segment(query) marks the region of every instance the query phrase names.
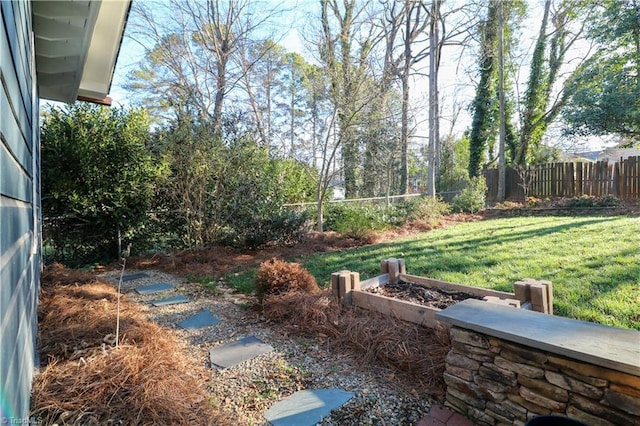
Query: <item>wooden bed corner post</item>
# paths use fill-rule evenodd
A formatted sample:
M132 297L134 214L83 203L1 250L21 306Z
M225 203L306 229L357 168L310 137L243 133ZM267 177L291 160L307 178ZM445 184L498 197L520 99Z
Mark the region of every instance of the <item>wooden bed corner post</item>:
M399 258L397 259L399 266L399 273L402 274L407 274L406 265L405 261L403 258Z
M357 272L353 272L346 270L344 270L331 274L332 295L341 303L345 305L352 305L352 290L360 290L360 274Z
M401 274L406 274L406 265L404 259L400 258L390 258L381 261L381 271L383 274L388 273L389 275L389 282L394 284L398 282L399 276Z
M541 280L537 280L530 278L525 278L520 281L514 283L514 290L515 298L521 302L521 305L528 303L531 305L531 310L553 315L553 286L551 281Z

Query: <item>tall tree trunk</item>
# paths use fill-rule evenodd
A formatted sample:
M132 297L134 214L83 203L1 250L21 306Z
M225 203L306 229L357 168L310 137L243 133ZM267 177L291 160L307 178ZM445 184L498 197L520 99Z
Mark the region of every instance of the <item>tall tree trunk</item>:
M266 99L266 138L265 145L271 150L272 138L272 110L271 103L272 105L271 98L271 83L273 77L269 76L265 90L266 91L265 95ZM271 74L271 71L267 72Z
M527 156L531 145L538 144L542 136L540 133L539 125L546 108L546 101L544 97L547 90L548 79L545 76L545 60L544 56L547 43L547 25L551 4L551 0L546 0L543 16L538 36L532 57L532 61L527 90L525 97L525 110L523 114L523 120L518 149L514 159L515 163L524 166L527 162Z
M317 196L316 211L316 218L317 222L316 229L319 232L323 232L323 196L322 192L318 186Z
M438 27L439 15L439 0L434 0L432 4L430 34L430 61L429 84L429 133L428 162L429 166L427 184L427 194L434 197L436 193L436 183L439 171L439 108L438 85L438 69L439 35Z
M495 46L497 39L497 18L498 8L495 0L491 0L488 7L487 21L483 25L483 31L481 45L480 70L480 79L473 104L473 119L469 147L470 151L469 172L469 177L476 177L480 175L484 166L486 150L493 131L491 123L495 121L495 105L496 87L495 76L497 65Z
M504 64L504 31L503 0L499 0L498 29L498 63L499 85L499 119L500 123L499 142L499 168L497 195L497 201L504 201L505 195L506 163L505 164L506 134L505 99Z
M408 136L409 92L409 84L410 70L412 61L411 44L411 0L405 0L405 26L404 49L404 55L402 77L402 107L401 130L401 143L400 188L400 193L404 194L408 193Z
M213 130L216 135L222 135L222 115L224 96L226 88L226 61L219 61L217 66L216 90L214 103L213 122Z
M318 150L318 107L317 102L314 101L312 109L312 147L313 163L313 167L317 169L318 167L318 159L316 154Z
M246 76L247 81L246 84L246 90L248 98L249 104L254 114L255 125L257 130L258 134L263 146L268 146L267 137L267 133L265 130L265 121L257 99L252 88L252 87L248 73Z
M636 71L637 73L636 78L637 90L640 91L640 1L635 0L633 4L634 4L635 15L635 24L633 27L633 36L635 43L635 51Z
M295 96L296 92L294 72L294 62L292 59L291 64L291 85L290 90L291 94L290 101L290 147L289 158L294 158L294 141L295 119Z

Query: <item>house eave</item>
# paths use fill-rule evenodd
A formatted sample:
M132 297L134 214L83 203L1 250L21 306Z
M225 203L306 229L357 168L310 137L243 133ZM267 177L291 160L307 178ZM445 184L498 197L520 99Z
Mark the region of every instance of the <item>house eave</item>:
M33 23L35 42L36 69L38 80L39 96L44 99L72 103L78 98L99 103L105 103L109 93L123 34L132 0L63 0L61 1L33 1Z

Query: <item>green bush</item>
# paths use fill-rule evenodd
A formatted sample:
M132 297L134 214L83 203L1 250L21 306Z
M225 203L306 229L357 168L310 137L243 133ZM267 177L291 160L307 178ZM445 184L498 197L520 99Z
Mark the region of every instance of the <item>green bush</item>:
M487 189L485 181L483 177L473 177L470 181L469 185L460 192L452 201L452 211L457 212L464 212L475 213L484 208L486 201L486 193Z
M254 248L270 243L288 243L298 239L305 229L308 218L305 213L287 212L281 211L281 204L311 200L314 186L311 172L301 164L290 160L271 159L266 148L261 148L251 139L244 138L236 141L228 148L224 166L216 172L211 191L213 196L211 214L217 225L231 229L234 237L232 243L236 246Z
M584 207L615 207L620 205L620 200L616 197L612 195L607 195L599 197L594 196L582 195L584 196L570 198L562 200L561 205L565 207L579 208Z
M325 221L325 229L334 231L347 236L360 239L366 239L370 237L371 232L381 230L387 228L393 223L397 222L396 212L393 206L360 205L345 203L329 203L326 208Z
M315 171L294 160L275 159L270 156L267 148L259 146L249 134L235 131L222 138L208 131L205 127L187 122L163 131L161 138L171 165L171 175L163 189L161 201L166 221L185 247L197 247L216 243L241 247L254 248L270 244L285 244L295 241L306 229L308 219L305 213L287 213L281 211L282 204L309 201L313 198L315 186Z
M326 206L325 219L325 229L332 230L344 235L360 239L370 239L371 233L389 228L402 226L408 223L423 229L431 229L439 224L443 216L450 212L450 206L438 197L422 197L408 200L389 205L356 204L342 203L330 203Z
M259 248L270 244L275 245L290 245L299 241L304 234L309 231L309 215L304 211L300 212L290 211L276 212L264 218L257 217L252 220L247 221L244 228L231 228L227 227L224 232L220 232L217 241L226 245L249 248Z
M439 197L424 197L413 201L410 213L407 217L408 221L421 228L430 229L440 224L443 217L451 211L451 207Z
M53 248L52 258L72 265L112 259L117 256L117 236L119 230L122 238L130 241L144 229L154 193L155 184L164 169L162 160L153 157L148 148L149 140L149 121L144 111L139 109L108 108L84 103L78 103L62 108L53 107L44 113L41 135L42 147L42 204L44 216L51 219L45 223L44 235L47 245Z

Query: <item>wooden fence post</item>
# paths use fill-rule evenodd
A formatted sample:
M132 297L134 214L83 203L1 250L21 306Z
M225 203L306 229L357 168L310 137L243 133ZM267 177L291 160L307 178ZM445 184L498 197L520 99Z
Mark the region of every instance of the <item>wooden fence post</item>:
M399 269L399 273L401 274L405 274L407 273L406 268L406 264L404 259L402 258L398 258Z
M548 305L548 308L545 313L547 313L553 315L553 299L554 301L553 292L553 286L551 281L543 280L539 280L541 281L537 281L545 288L546 297Z

